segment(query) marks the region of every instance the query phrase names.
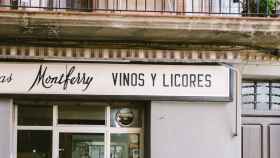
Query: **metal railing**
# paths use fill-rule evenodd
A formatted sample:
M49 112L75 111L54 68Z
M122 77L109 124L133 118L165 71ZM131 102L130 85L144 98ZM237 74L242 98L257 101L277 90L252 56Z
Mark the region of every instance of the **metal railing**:
M156 14L183 15L203 15L240 16L259 16L268 17L266 16L276 17L280 15L280 0L0 0L0 9L16 9L21 10L42 11L46 10L51 11L71 11L94 12L98 11L121 12L139 12L147 14L151 13Z

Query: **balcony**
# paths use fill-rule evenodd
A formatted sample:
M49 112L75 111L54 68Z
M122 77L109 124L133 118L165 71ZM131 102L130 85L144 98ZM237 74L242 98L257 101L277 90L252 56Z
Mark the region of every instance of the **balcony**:
M242 45L260 48L280 49L280 21L279 16L280 2L277 0L178 0L10 0L0 0L0 42L14 42L16 38L18 43L29 41L34 41L58 42L65 43L66 41L75 42L107 41L112 42L148 42L163 43L164 45L175 44L204 44L227 45Z

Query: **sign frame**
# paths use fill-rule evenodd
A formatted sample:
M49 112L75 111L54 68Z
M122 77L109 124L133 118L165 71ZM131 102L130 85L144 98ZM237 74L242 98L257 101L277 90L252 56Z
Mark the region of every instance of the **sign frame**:
M234 84L233 79L234 75L233 70L229 69L229 84L228 82L229 88L228 87L229 92L229 96L224 97L204 96L173 96L151 95L108 95L86 94L61 94L41 93L43 94L30 93L24 94L26 93L0 93L0 96L5 97L14 96L12 97L19 98L24 98L28 97L37 98L45 98L47 95L49 99L51 99L56 100L57 98L65 100L66 99L71 95L71 99L94 100L137 100L142 101L140 100L147 101L181 101L204 102L229 102L233 101L233 86ZM171 63L136 63L128 62L130 63L124 62L71 62L67 61L59 62L49 62L43 61L45 62L2 62L0 63L19 64L56 64L93 64L109 64L107 65L114 64L131 65L135 64L140 65L163 65L167 66L170 65L177 66L175 65L194 66L222 66L218 64L201 64L189 63L191 64Z

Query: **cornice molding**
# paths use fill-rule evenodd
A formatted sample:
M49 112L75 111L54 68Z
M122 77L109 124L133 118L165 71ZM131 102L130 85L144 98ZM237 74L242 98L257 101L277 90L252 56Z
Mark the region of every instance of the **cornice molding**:
M42 60L49 61L47 60L68 61L88 62L97 61L104 61L121 62L125 61L146 62L162 62L195 63L200 63L207 62L214 63L218 62L233 63L257 63L280 64L280 57L256 50L227 50L223 51L221 50L217 51L203 50L163 50L132 48L134 49L98 48L69 48L47 47L39 47L5 46L0 46L0 60L22 60L20 61L29 60Z

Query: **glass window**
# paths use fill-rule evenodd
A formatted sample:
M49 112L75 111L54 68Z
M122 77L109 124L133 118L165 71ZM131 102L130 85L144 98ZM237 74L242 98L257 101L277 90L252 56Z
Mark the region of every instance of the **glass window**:
M111 134L111 151L110 158L140 158L140 138L139 134Z
M256 111L280 111L280 82L270 81L244 81L242 84L242 109L245 111L251 110Z
M37 106L33 105L31 106L19 106L18 109L18 125L33 126L52 126L53 114L52 106Z
M104 134L100 134L74 133L60 133L59 136L59 157L62 158L104 158Z
M81 105L63 105L58 107L58 123L61 124L75 124L94 125L105 125L105 106L99 106Z
M25 131L20 130L18 131L17 144L17 158L52 158L52 132L50 131L37 131L23 130Z
M253 82L243 82L242 85L242 97L243 109L245 110L249 110L254 109L254 96L255 98L254 91L254 87L255 87Z
M67 2L66 0L66 5L68 9L79 10L87 11L91 11L93 6L93 0L68 0Z
M126 107L112 107L111 110L111 127L141 127L142 125L142 119L141 114L142 116L142 112L141 108L134 107L130 107L128 106Z
M260 82L258 83L257 84L257 92L256 96L257 94L256 109L259 110L264 111L269 110L269 83L267 82Z
M272 83L271 88L271 99L272 109L275 110L280 111L280 83Z

